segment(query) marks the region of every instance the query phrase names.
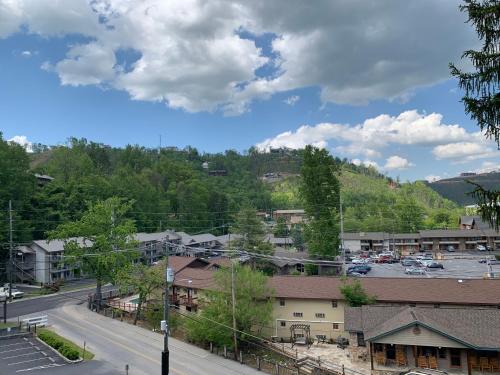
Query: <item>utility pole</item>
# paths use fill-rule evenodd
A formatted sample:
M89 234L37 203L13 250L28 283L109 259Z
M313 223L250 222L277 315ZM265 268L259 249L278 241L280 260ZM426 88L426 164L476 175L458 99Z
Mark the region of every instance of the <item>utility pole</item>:
M162 368L161 375L169 375L169 355L168 342L169 324L168 326L169 318L169 283L173 283L174 279L174 273L172 269L168 267L168 250L167 252L166 258L165 285L164 312L163 317L164 320L161 323L161 328L164 334L164 347L162 353L162 361L161 359Z
M342 256L343 268L342 266L343 271L343 275L346 276L346 260L344 242L344 233L343 216L343 212L342 199L340 196L340 212L341 240Z
M233 333L234 347L234 351L235 359L239 358L238 357L237 333L236 320L236 308L235 287L234 265L234 262L232 258L231 261L231 283L232 305L232 315Z
M12 202L13 201L9 200L9 300L12 300L12 289L13 269L13 229L12 208Z

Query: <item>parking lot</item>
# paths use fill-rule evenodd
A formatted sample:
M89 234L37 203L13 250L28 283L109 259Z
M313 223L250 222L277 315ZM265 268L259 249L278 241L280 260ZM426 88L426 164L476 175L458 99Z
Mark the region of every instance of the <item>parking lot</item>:
M485 272L488 272L488 268L486 264L477 262L480 258L478 257L473 259L453 259L439 260L438 262L443 264L444 269L426 269L425 275L408 275L404 273L405 267L398 263L389 264L385 263L380 264L370 263L372 270L365 277L429 277L456 278L482 278ZM492 265L493 272L500 272L500 265Z
M7 338L0 338L0 375L6 375L17 374L29 372L46 369L49 371L55 367L65 366L66 362L58 355L47 346L34 338L30 336L23 337L17 336Z

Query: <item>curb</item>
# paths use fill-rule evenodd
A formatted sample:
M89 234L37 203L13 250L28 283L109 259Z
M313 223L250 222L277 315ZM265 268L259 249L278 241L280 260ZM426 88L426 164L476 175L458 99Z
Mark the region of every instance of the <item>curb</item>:
M84 359L80 357L79 359L75 360L70 360L62 355L61 353L54 348L49 345L42 340L40 339L36 336L33 337L38 341L47 347L55 353L66 362L70 364L77 364L75 363L83 362Z

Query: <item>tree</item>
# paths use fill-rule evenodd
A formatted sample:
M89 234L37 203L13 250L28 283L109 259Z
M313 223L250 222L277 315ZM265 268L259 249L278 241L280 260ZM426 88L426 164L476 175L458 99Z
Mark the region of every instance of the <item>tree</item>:
M485 132L486 138L492 138L500 145L500 26L500 2L496 0L465 0L465 5L460 5L460 10L468 13L468 21L474 25L479 38L483 42L481 50L468 50L463 53L462 58L468 58L474 69L470 72L466 72L457 68L454 64L450 64L451 74L458 79L460 88L466 92L462 99L466 112L477 122L480 129ZM498 229L500 225L500 189L486 190L482 186L475 184L476 188L471 194L477 199L480 206L479 211L484 220L488 221L492 226Z
M288 233L288 229L285 218L281 217L279 217L277 221L276 227L274 229L274 235L277 237L286 237Z
M300 251L302 251L304 247L304 242L303 233L302 229L300 225L293 225L291 229L290 234L293 240L294 247Z
M81 267L83 272L96 278L96 296L99 310L102 296L101 289L103 282L114 281L119 271L139 256L136 247L136 242L133 238L135 231L135 226L132 220L125 217L131 206L131 202L124 202L121 198L114 197L91 205L79 220L62 224L49 233L49 240L64 240L64 262Z
M214 290L206 292L205 304L200 313L200 317L195 320L187 320L188 337L195 342L203 343L212 342L218 346L233 347L231 284L231 270L227 268L222 268L215 273L214 277L215 281ZM235 308L236 330L250 334L259 335L262 329L270 322L272 315L272 296L273 292L267 285L267 277L259 271L253 271L249 266L234 265L235 279ZM245 334L238 333L239 339L245 339Z
M344 280L342 285L340 287L340 291L344 297L348 305L352 307L359 307L361 306L375 303L377 297L368 295L363 288L359 280L355 280L351 282Z
M265 235L264 225L261 220L257 217L257 213L255 209L249 206L246 206L241 209L236 216L235 222L231 229L232 233L238 234L242 237L234 241L235 245L240 247L247 251L261 253L270 254L272 251L272 246L263 240Z
M338 254L339 243L339 217L338 212L340 201L340 184L337 176L340 174L340 169L338 164L328 152L324 149L319 149L311 146L307 146L304 152L303 166L301 172L302 177L300 191L305 204L304 207L309 221L305 228L305 238L307 242L310 255L320 259L325 258L330 259Z
M136 311L134 319L134 324L135 326L141 313L142 307L152 293L163 286L165 282L164 274L165 268L159 265L153 266L149 266L139 263L140 264L130 265L119 270L116 277L116 282L120 289L128 290L128 288L133 288L133 290L139 294Z

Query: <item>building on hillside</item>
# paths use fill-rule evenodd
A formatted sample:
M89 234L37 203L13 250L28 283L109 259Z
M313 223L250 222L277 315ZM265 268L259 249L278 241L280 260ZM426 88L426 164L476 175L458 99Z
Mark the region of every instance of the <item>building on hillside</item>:
M349 333L350 353L353 360L367 357L371 365L372 374L399 374L414 368L428 368L444 371L449 374L469 374L500 373L500 309L466 308L447 308L396 306L363 306L345 308L345 328Z
M471 229L486 230L490 229L490 227L488 223L484 221L483 221L481 217L477 215L471 215L466 216L461 216L459 220L459 225L460 229Z
M268 242L269 243L275 248L288 248L293 247L294 242L292 237L276 237L272 234L269 234L264 237L264 242Z
M359 232L357 233L344 233L343 239L344 247L352 253L357 253L363 251L367 251L371 250L380 252L389 250L389 234L382 232Z
M194 256L208 256L215 250L222 248L223 244L219 241L218 237L215 236L209 233L193 235L190 235L184 232L176 232L181 238L181 244L185 247L181 248L183 255Z
M48 175L44 175L36 173L34 175L36 179L38 186L44 186L54 180L54 178Z
M300 224L305 221L306 216L305 211L306 210L300 209L292 209L288 210L275 210L273 213L273 219L276 221L281 218L285 219L286 224L290 226L296 224Z
M399 233L395 234L389 235L390 239L389 248L399 254L407 254L407 255L416 253L420 250L420 246L419 239L420 238L419 234L411 233Z

